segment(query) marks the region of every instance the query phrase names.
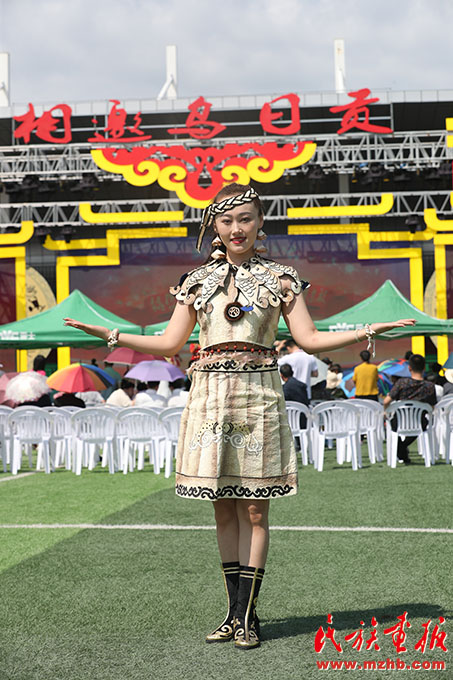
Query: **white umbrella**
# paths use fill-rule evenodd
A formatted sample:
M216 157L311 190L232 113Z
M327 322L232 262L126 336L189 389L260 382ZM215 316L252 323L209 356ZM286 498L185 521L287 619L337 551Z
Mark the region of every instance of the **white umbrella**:
M50 388L47 384L45 376L33 371L29 371L20 373L9 381L6 387L5 394L5 398L19 404L28 401L33 401L37 400L46 393L50 392Z

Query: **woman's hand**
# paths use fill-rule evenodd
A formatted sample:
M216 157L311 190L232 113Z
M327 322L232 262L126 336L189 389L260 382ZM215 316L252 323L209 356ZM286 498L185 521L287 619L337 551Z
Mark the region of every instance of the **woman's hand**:
M375 323L371 324L371 328L375 333L377 335L387 332L391 330L403 327L409 326L413 326L417 323L415 319L403 319L395 322L383 323Z
M64 318L63 320L65 326L70 326L91 335L101 338L107 342L108 337L111 331L104 327L87 324L75 320L70 318Z

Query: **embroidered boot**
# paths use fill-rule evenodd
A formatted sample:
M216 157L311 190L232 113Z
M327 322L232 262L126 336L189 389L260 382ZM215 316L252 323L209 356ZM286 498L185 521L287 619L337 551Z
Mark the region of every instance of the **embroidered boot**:
M228 610L224 621L211 633L206 638L206 642L210 643L217 642L223 642L232 640L234 635L233 628L233 624L237 601L240 567L239 562L231 562L229 563L222 563L222 573L227 596Z
M238 599L234 624L234 636L235 646L239 648L246 649L257 647L260 645L260 631L259 620L256 613L256 605L260 588L264 573L264 569L246 566L241 566L239 582Z

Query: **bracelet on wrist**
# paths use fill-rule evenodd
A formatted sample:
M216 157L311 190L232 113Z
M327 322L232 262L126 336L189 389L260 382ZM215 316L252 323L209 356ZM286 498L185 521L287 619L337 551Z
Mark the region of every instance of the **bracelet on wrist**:
M119 329L115 327L109 334L107 338L107 345L110 351L112 351L118 343L119 335Z

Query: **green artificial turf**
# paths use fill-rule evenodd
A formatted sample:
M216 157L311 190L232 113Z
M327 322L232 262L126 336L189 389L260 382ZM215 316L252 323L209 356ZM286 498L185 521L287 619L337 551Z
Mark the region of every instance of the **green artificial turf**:
M225 602L214 531L193 530L0 529L0 680L142 680L146 678L197 680L243 678L254 680L299 680L318 677L317 660L415 660L444 660L447 671L417 671L417 678L452 678L451 653L436 649L421 654L413 649L423 632L422 623L447 618L443 628L451 632L451 594L452 535L431 533L272 531L270 552L259 603L264 643L257 650L236 650L232 644L206 645L204 638L223 618ZM325 470L320 474L309 468L301 471L299 495L271 503L271 524L283 526L326 526L451 527L452 469L441 462L429 470L420 464L390 470L383 463L354 472L348 466L338 467L329 451ZM84 472L80 479L62 469L48 476L42 473L0 484L0 524L61 523L213 525L211 502L176 499L172 481L146 471L112 475L104 471ZM370 636L372 616L376 616L380 651L356 651L343 638L364 623L366 640ZM407 653L397 655L390 637L382 632L407 610L411 627L407 632ZM344 651L340 656L328 641L320 655L314 651L314 636L329 614ZM364 672L367 678L400 678L399 670ZM339 670L322 670L321 678L337 678Z

